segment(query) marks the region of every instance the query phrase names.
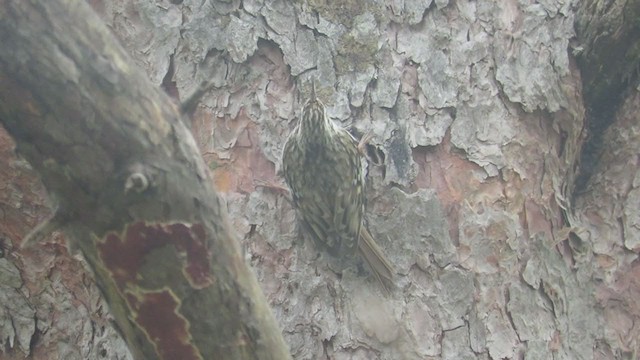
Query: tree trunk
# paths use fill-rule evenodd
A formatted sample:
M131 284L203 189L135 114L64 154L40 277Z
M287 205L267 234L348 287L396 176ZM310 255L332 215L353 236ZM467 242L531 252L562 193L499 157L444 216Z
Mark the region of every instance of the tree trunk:
M635 359L640 348L640 244L638 186L638 110L636 1L506 1L427 1L359 2L165 1L113 0L91 3L153 83L182 100L206 82L214 83L191 114L191 129L216 186L227 202L231 222L284 331L285 340L295 359ZM396 289L386 296L359 263L342 269L298 230L296 215L285 195L266 184L280 184L281 151L314 79L331 117L358 136L368 132L374 136L368 145L368 226L397 269ZM118 358L117 337L107 328L93 339L55 326L59 310L47 312L44 300L30 312L22 308L18 345L31 341L37 358L38 349L57 346L59 358L66 358L60 349L95 348L104 343L104 358ZM13 270L14 300L27 288L34 294L50 294L41 278L63 283L50 273L68 274L79 268L54 242L19 253L21 277ZM6 204L7 220L40 212L42 204L23 180L24 167L13 161L14 176L6 180L32 207L16 209ZM78 299L96 299L95 289L67 286ZM95 301L87 301L92 324L104 322ZM31 264L45 255L54 259L40 273ZM71 345L53 334L63 331L83 340ZM6 234L14 245L27 224ZM93 67L112 64L93 60ZM54 294L71 297L67 289ZM113 197L121 187L104 194ZM31 339L33 328L41 334ZM95 164L90 158L77 160Z

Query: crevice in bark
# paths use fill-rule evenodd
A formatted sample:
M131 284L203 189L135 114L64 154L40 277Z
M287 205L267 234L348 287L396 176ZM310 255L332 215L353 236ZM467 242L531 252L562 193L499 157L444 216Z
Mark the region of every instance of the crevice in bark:
M174 77L175 71L174 56L173 53L170 57L169 65L166 74L162 81L161 86L164 91L172 98L178 100L180 95Z
M622 97L619 93L618 96L609 103L606 108L601 106L598 111L591 107L587 116L586 121L588 132L588 136L581 151L579 159L580 165L579 171L576 177L573 198L582 193L587 189L587 184L597 168L600 156L602 152L604 134L615 118L615 110L619 105ZM588 105L593 103L585 101Z
M638 81L638 68L640 64L640 26L637 19L640 14L640 0L626 1L613 1L589 0L581 3L577 13L576 30L579 46L577 60L582 75L584 100L587 110L586 122L588 131L588 137L581 151L579 172L576 177L573 197L585 191L590 179L597 167L603 145L603 136L615 119L615 111L631 89L635 87Z

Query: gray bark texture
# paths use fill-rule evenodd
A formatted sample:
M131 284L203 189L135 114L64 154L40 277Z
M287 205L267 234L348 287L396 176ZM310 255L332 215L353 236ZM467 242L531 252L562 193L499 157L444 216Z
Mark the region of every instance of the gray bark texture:
M248 263L254 268L294 359L636 359L640 350L640 181L638 166L640 95L637 88L638 1L509 0L505 1L316 1L109 0L89 2L152 82L181 102L205 83L212 84L191 114L191 129L218 192L222 194ZM25 251L14 249L26 232L47 214L42 192L25 162L12 157L8 137L3 134L0 160L10 171L1 174L0 211L6 254L0 263L0 323L1 353L11 359L31 353L35 359L61 358L129 359L119 334L111 327L104 301L80 261L68 254L59 235ZM356 135L373 134L366 148L369 160L367 226L397 269L396 289L386 295L358 264L339 271L329 256L318 250L298 225L294 208L279 187L282 149L313 81L331 117Z

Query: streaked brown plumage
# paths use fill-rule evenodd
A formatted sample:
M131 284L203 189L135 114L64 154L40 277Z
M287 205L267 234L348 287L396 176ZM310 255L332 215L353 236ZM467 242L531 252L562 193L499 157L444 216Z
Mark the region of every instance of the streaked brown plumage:
M392 286L393 268L363 223L363 216L365 205L365 181L361 163L361 158L355 141L347 131L336 124L326 116L324 105L316 97L314 86L310 98L303 107L301 118L286 142L283 153L283 173L291 192L294 204L302 218L302 222L316 243L333 255L342 258L350 258L358 251L367 262L376 277L387 290Z

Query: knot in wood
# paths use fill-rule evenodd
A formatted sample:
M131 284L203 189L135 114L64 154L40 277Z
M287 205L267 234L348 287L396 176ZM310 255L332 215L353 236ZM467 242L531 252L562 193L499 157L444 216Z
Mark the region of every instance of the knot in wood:
M125 183L125 193L132 191L139 193L144 192L149 186L149 181L146 175L140 172L135 172L130 174Z

